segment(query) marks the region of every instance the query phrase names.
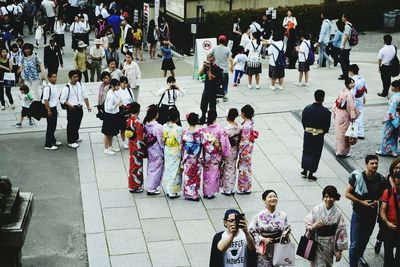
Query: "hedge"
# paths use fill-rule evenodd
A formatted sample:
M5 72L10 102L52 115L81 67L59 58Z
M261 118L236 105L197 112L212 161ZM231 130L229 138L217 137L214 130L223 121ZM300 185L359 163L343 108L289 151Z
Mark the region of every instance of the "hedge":
M383 22L383 13L386 11L400 8L400 0L356 0L319 5L308 5L285 7L277 7L277 23L282 23L283 19L286 15L288 9L291 9L298 22L298 29L302 29L307 32L315 36L319 33L321 23L320 14L322 10L326 11L330 19L337 19L344 13L349 14L352 23L358 31L374 30L381 29ZM243 9L228 11L206 12L204 25L200 25L199 37L208 37L217 36L221 34L230 34L232 30L233 21L236 17L240 17L242 28L246 25L250 25L253 20L260 21L262 16L265 12L266 8L262 9Z

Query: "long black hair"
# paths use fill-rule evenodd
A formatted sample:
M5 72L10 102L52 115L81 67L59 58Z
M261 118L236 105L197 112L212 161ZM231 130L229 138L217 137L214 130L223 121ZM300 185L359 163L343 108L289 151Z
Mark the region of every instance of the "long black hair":
M157 105L153 104L149 106L148 107L147 112L145 117L143 121L143 124L147 124L146 123L151 121L156 118L159 112L159 109Z

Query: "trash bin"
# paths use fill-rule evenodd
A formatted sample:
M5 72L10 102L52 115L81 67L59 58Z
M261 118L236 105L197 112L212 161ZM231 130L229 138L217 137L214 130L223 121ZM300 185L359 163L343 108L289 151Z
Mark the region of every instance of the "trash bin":
M396 28L399 29L400 29L400 9L396 9L392 11L395 12L397 16L396 17Z
M394 29L396 27L397 13L393 11L389 11L384 13L384 20L383 27L387 29Z

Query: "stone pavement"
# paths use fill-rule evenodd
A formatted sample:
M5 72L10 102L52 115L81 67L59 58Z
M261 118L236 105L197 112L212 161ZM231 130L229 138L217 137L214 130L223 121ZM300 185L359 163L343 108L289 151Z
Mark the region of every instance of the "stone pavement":
M287 212L292 226L292 240L296 243L304 232L303 220L309 209L320 202L323 187L329 184L334 184L343 195L347 182L346 178L348 173L330 152L325 147L315 183L310 183L299 177L302 146L302 126L295 115L313 100L313 92L320 87L326 91L326 106L332 107L339 91L343 86L343 82L336 79L340 72L340 69L312 69L310 87L297 87L292 84L297 78L298 72L294 70L287 71L285 90L272 92L268 89L267 68L263 69L260 90L248 90L245 84L230 90L228 103L218 103L218 113L222 124L227 110L232 107L240 108L246 104L252 104L256 111L255 128L260 131L260 137L256 142L253 158L254 172L254 189L252 195L229 197L219 195L214 199L193 203L180 199L170 200L163 195L150 198L144 194L130 194L127 189L128 151L123 151L114 156L103 155L102 136L100 130L101 122L92 114L85 113L81 131L83 141L77 151L88 256L90 266L207 266L212 238L215 232L223 230L222 217L225 210L229 208L237 208L244 212L248 219L263 208L261 193L266 189L275 189L279 197L279 209ZM363 165L360 161L368 153L375 152L379 139L375 134L380 131L376 123L386 110L387 100L378 97L375 93L380 92L381 85L375 61L376 53L369 51L364 54L355 51L352 57L360 66L361 74L368 78L369 89L367 114L374 114L367 124L367 139L355 146L352 154L358 164L351 162L355 169ZM187 76L177 78L178 84L189 93L177 102L182 115L192 111L199 112L199 105L203 84ZM19 114L20 106L15 111L8 109L0 113L0 134L3 135L45 130L45 121L37 122L34 127L25 126L20 129L13 127ZM158 102L157 90L165 86L165 79L161 78L143 79L140 91L140 103L144 114L147 105ZM372 238L365 257L371 266L382 266L382 255L374 255L371 244L376 240ZM348 224L351 214L351 203L343 197L337 204L346 216ZM64 136L66 123L65 112L61 110L56 135ZM91 103L95 103L98 84L86 84L89 92ZM344 253L344 259L336 266L347 266L348 253ZM308 266L307 262L298 258L295 266ZM332 145L331 135L327 135L327 145ZM380 161L386 166L391 160L384 158ZM183 61L190 66L192 59L186 57ZM357 149L368 143L368 149ZM63 148L58 151L48 152L56 154L67 148ZM382 172L385 173L388 168L384 167Z

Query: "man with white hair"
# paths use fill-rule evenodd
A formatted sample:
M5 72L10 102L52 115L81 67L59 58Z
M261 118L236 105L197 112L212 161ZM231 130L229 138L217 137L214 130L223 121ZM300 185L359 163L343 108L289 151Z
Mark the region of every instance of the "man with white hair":
M97 74L97 80L95 81L100 81L100 76L102 69L102 61L105 56L105 51L103 47L100 45L102 45L102 41L100 39L96 39L94 43L95 45L90 48L90 57L92 61L90 72L90 81L94 83L94 79L95 71Z

